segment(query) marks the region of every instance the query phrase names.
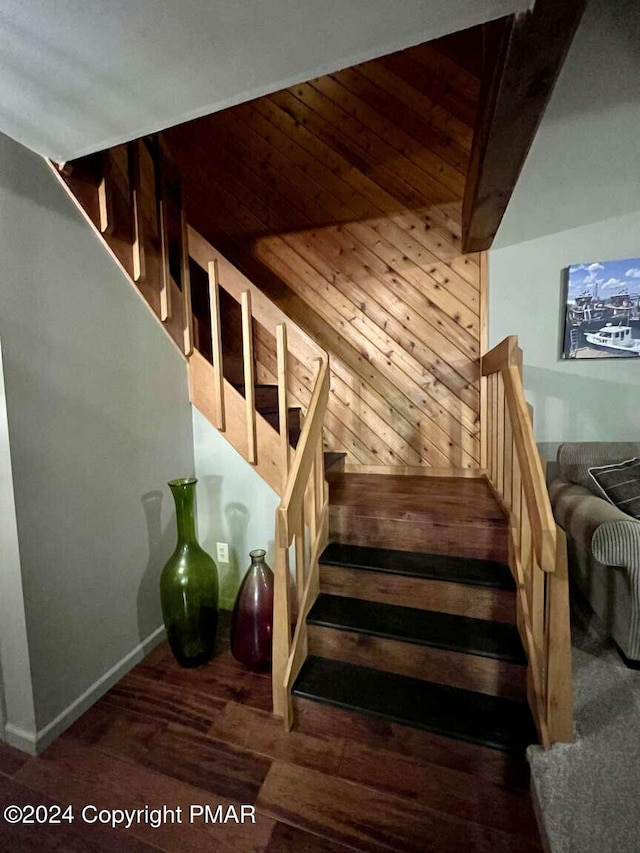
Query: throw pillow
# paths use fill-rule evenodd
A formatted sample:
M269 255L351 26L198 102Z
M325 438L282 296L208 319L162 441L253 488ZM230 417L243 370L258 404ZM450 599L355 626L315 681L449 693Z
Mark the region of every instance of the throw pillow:
M632 517L640 520L640 456L615 464L589 468L589 474L604 497L621 510Z

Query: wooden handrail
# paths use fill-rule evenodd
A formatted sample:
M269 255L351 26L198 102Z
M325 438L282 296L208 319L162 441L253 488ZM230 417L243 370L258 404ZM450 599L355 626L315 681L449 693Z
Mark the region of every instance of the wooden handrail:
M530 408L525 399L522 378L522 354L515 336L509 336L482 358L481 372L487 383L487 479L509 519L509 561L518 589L518 627L527 653L529 666L528 699L543 745L572 740L571 649L570 644L568 583L566 564L566 540L563 532L555 523L545 480L544 468L535 442Z
M283 717L287 730L292 726L291 686L306 655L306 616L317 595L318 585L318 560L328 538L328 489L324 476L322 432L329 394L329 371L328 360L318 359L315 383L305 422L292 462L280 505L276 512L276 556L272 669L273 667L273 712ZM289 550L295 539L297 597L298 607L296 630L291 643L291 578L289 568ZM305 547L305 533L308 528L308 547ZM306 561L307 552L311 557Z

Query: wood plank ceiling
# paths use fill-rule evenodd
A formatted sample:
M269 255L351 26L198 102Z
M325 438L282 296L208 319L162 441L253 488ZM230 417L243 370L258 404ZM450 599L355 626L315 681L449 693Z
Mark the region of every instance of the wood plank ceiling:
M460 37L450 37L346 69L166 131L165 140L182 171L189 221L331 353L331 393L325 438L328 449L347 452L350 464L477 467L479 463L479 361L484 309L479 256L460 254L461 210L479 88L476 71L480 52L479 34L470 31ZM257 342L258 374L265 382L275 377L267 340ZM309 386L310 375L299 369L297 397Z

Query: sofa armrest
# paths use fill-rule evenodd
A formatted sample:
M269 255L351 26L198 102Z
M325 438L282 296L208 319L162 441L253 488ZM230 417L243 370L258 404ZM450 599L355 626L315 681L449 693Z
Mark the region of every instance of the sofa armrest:
M559 525L585 549L590 549L595 559L606 565L640 570L640 521L635 520L604 499L598 497L587 489L558 478L550 484L549 489L554 515Z
M593 554L596 560L606 565L627 568L625 569L640 571L640 522L619 511L621 518L604 522L596 530L593 536L591 545Z

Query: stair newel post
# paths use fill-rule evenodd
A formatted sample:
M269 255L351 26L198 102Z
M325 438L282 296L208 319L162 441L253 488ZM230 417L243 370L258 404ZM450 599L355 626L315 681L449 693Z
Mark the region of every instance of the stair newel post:
M544 652L546 663L546 713L550 742L571 742L573 738L573 720L572 669L570 623L566 616L569 609L569 594L566 535L563 529L556 525L556 558L555 571L546 574L547 587L545 620L546 624L546 645Z
M256 435L256 424L253 339L251 302L251 290L244 290L241 295L242 329L242 337L245 397L247 440L247 460L252 464L257 464Z
M211 325L214 390L217 419L216 427L221 431L225 431L225 413L223 367L223 357L220 310L218 265L217 258L209 261L207 265Z
M171 288L169 258L169 245L167 185L165 171L164 159L158 135L153 139L152 155L154 163L157 223L160 253L161 275L160 304L160 318L164 323L172 317L172 311Z
M188 226L182 188L180 184L179 193L180 227L181 231L180 248L180 271L182 291L183 313L183 349L186 356L190 356L193 351L193 322L189 257Z
M127 144L129 188L129 200L132 218L132 257L133 279L137 282L144 279L146 273L143 226L140 208L141 194L140 145L138 139Z
M282 472L283 490L286 485L289 471L290 451L288 428L288 392L287 387L288 365L287 332L286 324L280 323L276 328L277 370L280 449Z
M289 544L287 512L279 508L276 514L276 556L274 578L274 607L272 661L272 687L273 713L284 718L285 726L290 727L291 710L285 684L286 673L291 647L291 622Z

